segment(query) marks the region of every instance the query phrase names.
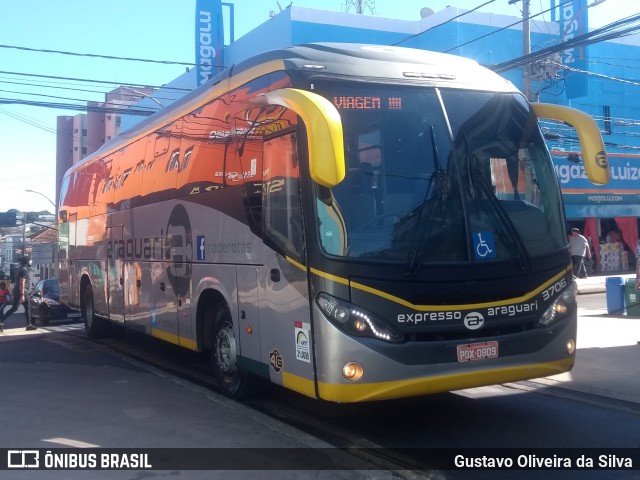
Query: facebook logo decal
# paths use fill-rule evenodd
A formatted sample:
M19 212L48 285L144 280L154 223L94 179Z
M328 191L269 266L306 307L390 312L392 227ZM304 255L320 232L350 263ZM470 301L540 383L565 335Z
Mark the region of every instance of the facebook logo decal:
M205 260L205 253L206 247L205 236L197 236L196 238L197 260L201 261Z

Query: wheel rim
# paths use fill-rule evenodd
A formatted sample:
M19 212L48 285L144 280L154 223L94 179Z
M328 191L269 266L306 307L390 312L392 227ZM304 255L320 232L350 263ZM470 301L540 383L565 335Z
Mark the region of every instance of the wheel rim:
M215 343L215 356L216 364L221 373L227 378L232 378L237 370L236 361L236 342L232 327L228 322L225 322L223 326L216 336Z

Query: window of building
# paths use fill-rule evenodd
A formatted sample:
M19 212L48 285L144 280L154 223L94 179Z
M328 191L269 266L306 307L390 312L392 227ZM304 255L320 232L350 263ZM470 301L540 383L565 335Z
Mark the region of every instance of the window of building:
M612 126L611 117L610 106L603 106L603 110L604 126L605 134L610 135L612 134Z

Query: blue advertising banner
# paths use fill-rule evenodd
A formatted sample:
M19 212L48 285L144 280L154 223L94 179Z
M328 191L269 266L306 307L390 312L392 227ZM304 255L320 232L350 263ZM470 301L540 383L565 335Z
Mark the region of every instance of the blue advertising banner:
M554 167L562 192L567 218L630 216L640 216L640 163L638 155L608 154L611 174L611 182L607 185L595 185L590 182L586 174L583 164L573 163L568 162L564 156L553 155Z
M588 25L587 0L574 0L570 1L566 1L560 4L560 16L559 20L560 32L562 41L570 40L577 36L588 33ZM588 77L586 74L577 72L572 70L565 70L565 84L566 96L568 99L581 97L588 95ZM583 70L588 70L588 60L587 47L583 45L568 48L563 51L562 58L562 63L570 69Z
M197 86L201 85L224 69L224 36L222 10L222 5L221 0L196 0L195 35L196 70Z

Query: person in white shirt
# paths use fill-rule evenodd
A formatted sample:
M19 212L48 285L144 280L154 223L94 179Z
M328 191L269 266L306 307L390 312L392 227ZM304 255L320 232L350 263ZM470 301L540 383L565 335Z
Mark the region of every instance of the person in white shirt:
M591 260L591 252L588 241L584 236L580 234L580 230L577 228L571 228L571 235L569 243L569 247L573 265L573 274L574 278L587 278L587 273L584 261L585 256Z

